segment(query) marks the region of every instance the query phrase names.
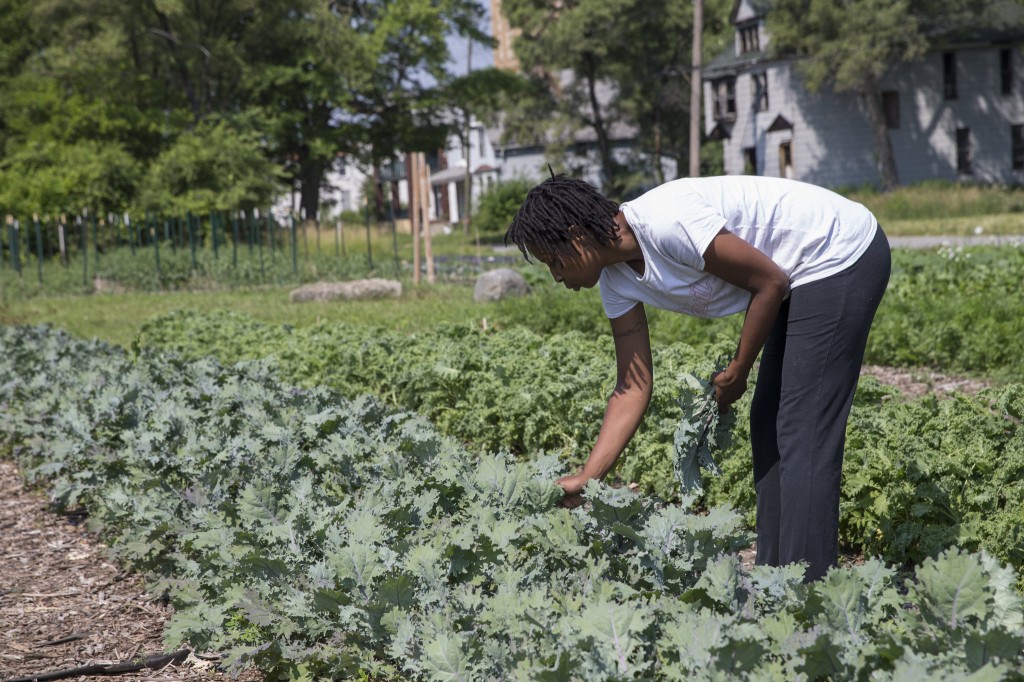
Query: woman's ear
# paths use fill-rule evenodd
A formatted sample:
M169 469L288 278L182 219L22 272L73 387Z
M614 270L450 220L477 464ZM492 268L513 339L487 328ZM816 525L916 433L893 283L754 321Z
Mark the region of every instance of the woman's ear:
M577 253L581 253L594 247L594 241L592 235L588 232L574 225L570 225L567 230L570 237L570 244Z

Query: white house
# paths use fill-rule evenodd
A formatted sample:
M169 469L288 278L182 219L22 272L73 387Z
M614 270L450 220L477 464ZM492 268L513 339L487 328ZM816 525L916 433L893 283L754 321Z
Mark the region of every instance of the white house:
M363 207L363 187L367 177L367 172L348 157L339 154L332 165L325 173L325 180L320 193L320 204L326 208L326 214L320 217L325 220L337 216L343 211L360 211ZM290 215L299 215L299 192L296 188L283 196L279 197L271 209L279 223L285 223Z
M878 185L879 181L871 128L856 95L827 90L811 93L802 84L791 59L770 59L764 18L770 10L769 0L737 0L730 18L736 30L734 48L716 58L704 68L705 129L710 138L723 140L725 172L789 177L824 186ZM917 62L897 65L881 79L885 114L900 182L910 184L931 178L1021 184L1024 180L1024 20L1014 28L948 36L943 49L930 52Z
M515 144L503 142L501 128L488 128L475 119L471 123L468 136L468 154L461 135L449 134L445 148L426 156L431 169L430 219L435 223L458 224L465 215L466 165L472 169L472 198L474 207L481 196L494 182L523 178L537 183L548 176L545 144ZM321 203L331 205L330 213L363 209L363 188L371 171L341 158L326 174L324 186L321 191ZM574 174L601 187L601 165L595 133L590 128L575 131L563 158L564 165ZM623 124L614 124L609 131L613 158L625 167L640 162L644 155L637 147L635 129ZM394 168L382 169L382 178L386 180L393 175L398 176L398 197L401 204L408 205L409 196L404 157L399 156ZM662 164L665 177L676 177L676 159L664 156ZM287 214L290 205L298 204L295 196L282 199L275 210Z

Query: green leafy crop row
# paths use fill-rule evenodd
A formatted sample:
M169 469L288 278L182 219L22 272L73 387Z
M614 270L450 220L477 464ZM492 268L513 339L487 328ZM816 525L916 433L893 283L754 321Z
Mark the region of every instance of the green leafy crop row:
M137 348L166 349L195 358L212 355L227 363L273 355L286 382L308 386L328 386L349 396L371 392L392 408L416 411L431 420L442 432L486 451L505 449L526 460L546 451L559 455L570 465L581 464L594 440L615 378L610 338L588 338L577 332L540 336L521 328L486 333L466 327L449 327L414 335L326 324L298 329L268 326L236 313L196 314L179 312L146 323L137 341ZM878 555L895 564L914 564L952 545L986 550L1021 569L1024 564L1024 385L1014 384L976 398L902 400L870 378L862 383L850 420L842 499L841 540L849 551ZM673 471L674 438L685 415L678 397L689 394L688 376L709 377L718 355L732 348L727 344L697 348L675 343L655 348L655 394L641 429L618 465L617 476L668 499L679 493ZM715 454L723 474L706 479L703 502L710 505L728 502L753 521L754 495L750 462L747 402L736 405L733 435L722 439Z
M225 367L212 360L185 361L174 355L144 352L132 359L113 347L84 343L45 329L0 329L0 435L30 481L47 482L60 506L84 505L118 556L150 574L177 606L166 639L223 651L229 661L258 666L270 679L565 680L876 680L1024 680L1024 611L1013 571L987 555L950 551L922 563L907 584L879 561L833 571L821 582L803 586L799 567L741 569L735 551L750 542L738 515L725 506L695 514L687 497L678 505L592 483L586 491L591 504L572 511L552 506L559 493L550 480L562 470L552 455L517 463L505 455L475 454L441 435L419 416L389 412L373 399L348 400L323 388L295 388L279 380L271 363L255 362Z
M328 386L350 396L370 392L390 407L418 412L429 419L441 432L488 451L507 449L518 455L556 452L575 465L583 462L597 433L607 400L615 382L611 337L590 339L575 331L545 338L521 328L496 332L452 325L412 335L383 330L323 323L298 329L265 325L239 313L196 314L182 311L156 318L143 325L134 348L167 350L193 359L211 355L225 363L274 356L284 381L305 386ZM682 412L677 398L685 390L684 377L692 372L707 378L715 368L716 357L730 350L725 342L703 352L681 343L655 349L656 368L659 375L647 417L620 468L620 476L669 496L674 479L669 455Z
M979 247L962 249L947 247L931 251L894 249L891 281L872 326L865 359L868 364L905 367L933 367L945 372L984 374L997 381L1024 381L1024 278L1024 249L1017 247ZM503 301L485 315L494 323L506 326L524 326L544 334L576 330L592 336L609 334L597 292L574 293L538 282L533 296ZM737 340L743 315L709 320L648 308L653 344L658 345L679 342L698 345L723 338Z

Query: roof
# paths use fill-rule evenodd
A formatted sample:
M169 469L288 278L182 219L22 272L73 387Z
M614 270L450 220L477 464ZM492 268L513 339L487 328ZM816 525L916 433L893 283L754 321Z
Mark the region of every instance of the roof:
M708 140L722 140L731 138L732 123L730 123L719 121L708 135Z
M771 0L746 0L753 10L757 18L762 18L768 13L771 8ZM744 0L736 0L729 17L730 23L736 23L736 18L740 8Z
M974 46L1008 44L1024 41L1024 6L1011 0L1001 0L991 4L986 15L976 17L976 21L956 26L933 26L924 30L933 39L931 49L950 49ZM735 76L762 62L780 59L770 55L764 50L737 55L734 44L730 41L729 45L717 56L704 66L701 80L711 80L728 76ZM770 0L736 0L730 19L734 21L741 4L745 1L763 18L771 9Z
M984 45L1018 42L1024 39L1024 5L1003 0L990 5L986 14L978 17L976 22L955 26L932 26L925 29L926 33L932 38L935 48L975 45L979 44Z
M466 172L465 166L454 166L431 173L430 178L432 185L438 185L465 178Z
M794 127L787 119L780 114L774 120L767 129L767 132L775 132L789 129L790 130Z
M431 184L435 186L442 185L452 182L464 180L466 175L466 165L457 165L451 167L439 170L430 175ZM489 164L484 163L473 169L473 175L477 175L495 171L498 169Z
M706 80L726 76L734 76L749 67L769 59L768 54L764 51L749 52L741 55L736 55L734 46L731 42L728 47L702 68L702 79Z

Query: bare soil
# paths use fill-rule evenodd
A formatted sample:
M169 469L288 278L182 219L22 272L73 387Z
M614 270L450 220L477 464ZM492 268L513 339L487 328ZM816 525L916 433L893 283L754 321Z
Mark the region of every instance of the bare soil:
M93 665L111 665L167 653L161 635L172 610L146 592L141 576L127 574L106 556L106 547L80 525L52 512L44 495L24 488L15 463L0 460L0 681ZM217 658L191 651L180 664L117 675L120 679L145 680L220 680L233 679L216 668ZM80 680L110 680L110 676L76 675L65 679ZM234 679L246 681L261 679L251 672Z
M930 394L935 394L941 397L954 392L975 395L981 390L993 386L990 382L974 378L953 376L921 368L911 369L866 365L861 368L861 376L874 376L880 383L898 388L906 399L918 398Z

